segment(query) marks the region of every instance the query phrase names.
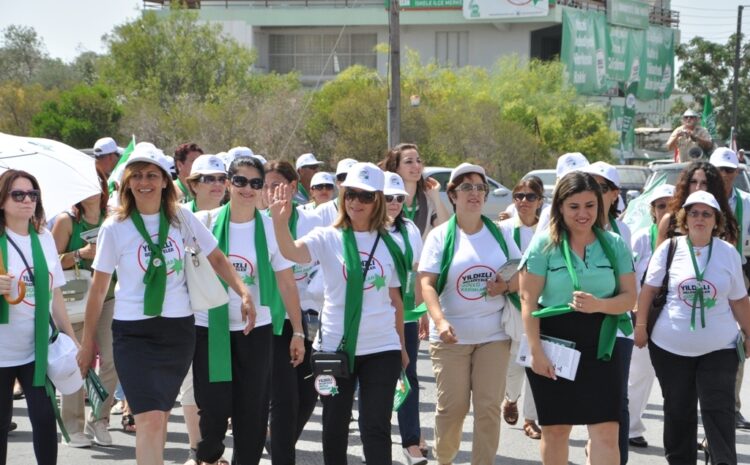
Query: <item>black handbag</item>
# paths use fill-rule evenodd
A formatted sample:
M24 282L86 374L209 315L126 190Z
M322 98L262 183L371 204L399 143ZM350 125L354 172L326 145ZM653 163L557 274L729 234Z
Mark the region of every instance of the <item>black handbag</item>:
M650 335L656 322L666 303L669 283L669 271L676 249L676 238L670 238L670 243L668 251L665 273L661 286L651 303L646 324L647 334ZM645 280L645 273L642 282Z

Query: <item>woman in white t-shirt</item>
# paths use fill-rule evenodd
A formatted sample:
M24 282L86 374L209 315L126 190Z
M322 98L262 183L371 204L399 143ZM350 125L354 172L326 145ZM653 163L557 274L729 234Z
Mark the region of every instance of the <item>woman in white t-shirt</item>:
M297 263L319 261L325 283L325 297L319 334L314 344L315 351L338 353L341 368L348 367L349 377L323 374L316 376L315 385L323 404L323 454L326 465L347 464L348 433L355 387L359 383L359 427L362 439L365 459L368 465L392 465L390 421L396 382L402 367L409 363L403 345L403 308L396 269L392 257L380 237L387 226L386 208L383 193L384 173L372 163L357 163L350 168L339 198L339 215L333 226L318 228L295 241L290 234L288 224L292 208L290 188L281 185L275 191L271 211L279 248L285 257Z
M36 353L47 348L50 330L50 315L59 329L76 341L74 332L67 315L60 287L66 283L51 233L44 228L44 214L39 184L33 175L21 170L7 170L0 177L0 246L5 274L0 275L0 364L0 456L0 464L6 462L8 435L13 409L13 388L15 379L19 380L24 392L33 432L33 442L36 460L39 465L54 465L57 460L57 432L53 407L45 389L47 362L46 353L39 364ZM21 282L25 284L25 294L19 302L22 290ZM44 284L44 290L35 286ZM46 297L49 303L42 301Z
M740 256L733 245L719 239L725 223L719 204L713 195L702 190L689 195L677 215L677 226L688 234L663 243L654 252L638 302L638 321L636 325L635 342L638 347L648 346L652 362L664 396L664 450L670 464L696 463L697 405L700 401L702 419L713 463L737 464L735 432L735 381L741 348L750 355L750 340L740 341L740 332L750 334L750 303L744 284ZM665 273L669 273L666 302L649 334L647 328L651 303L662 284ZM673 260L667 271L667 257L671 246L675 246Z
M447 192L456 212L448 222L437 227L428 234L419 263L420 281L423 297L431 317L430 352L438 391L435 421L435 454L438 464L453 463L461 442L462 427L472 397L474 416L472 464L494 464L500 436L500 407L505 389L505 380L509 360L510 340L503 328L502 320L507 294L517 291L517 276L506 282L495 272L509 259L522 257L515 242L507 242L495 224L481 213L489 191L484 168L464 162L452 171Z
M254 324L255 314L251 296L231 264L216 246L217 242L206 228L188 209L178 205L175 188L168 174L168 162L161 151L149 143L138 143L126 163L120 190L120 209L101 226L97 242L97 252L92 266L94 273L86 312L83 340L78 362L83 373L93 360L97 324L112 274L117 270L118 280L115 290L115 306L112 326L115 366L138 427L136 433L136 459L139 464L162 463L168 417L193 356L195 348L195 325L184 274L185 244L182 229L195 236L196 242L220 277L242 296L242 314L251 328Z
M204 154L196 158L192 164L190 174L186 179L187 187L193 199L185 205L193 212L195 212L217 208L225 198L226 190L226 168L222 159L214 155Z

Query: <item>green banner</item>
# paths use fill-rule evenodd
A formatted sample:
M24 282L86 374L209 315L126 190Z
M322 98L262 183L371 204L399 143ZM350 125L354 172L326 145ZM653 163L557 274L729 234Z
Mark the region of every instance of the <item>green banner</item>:
M622 114L622 121L620 129L620 147L621 158L632 158L634 155L635 141L635 135L634 130L635 126L636 106L636 95L638 87L638 81L633 81L628 84L625 94L624 104Z
M702 120L701 124L710 134L713 139L717 139L716 124L716 120L714 111L711 99L710 94L706 94L704 100L704 105L702 115Z
M607 37L607 27L605 15L598 12L564 8L562 21L563 29L561 60L566 66L569 82L577 89L578 93L585 95L600 95L607 89L607 66L606 59Z
M403 9L419 9L442 8L454 8L458 9L463 7L463 0L399 0L399 6ZM390 0L385 0L386 9L390 6Z
M674 87L674 30L666 27L650 26L645 34L645 41L640 60L640 82L637 95L639 100L665 99L669 97Z
M633 0L610 0L606 2L607 4L607 18L609 23L615 25L638 29L647 29L649 26L649 21L650 5L641 1Z

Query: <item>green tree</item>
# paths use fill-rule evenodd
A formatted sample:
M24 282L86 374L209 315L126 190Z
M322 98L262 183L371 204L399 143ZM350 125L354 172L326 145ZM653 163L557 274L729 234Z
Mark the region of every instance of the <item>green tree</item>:
M25 84L30 83L34 77L36 72L43 63L47 56L42 39L38 36L34 28L25 26L10 25L2 31L2 47L0 47L0 81L14 81Z
M32 119L32 135L58 140L75 147L91 147L97 139L105 135L116 137L118 133L118 123L122 115L122 111L109 88L100 85L92 86L79 85L60 94L59 98L45 102L41 111Z
M38 84L23 85L9 81L0 84L0 132L23 136L31 135L32 118L41 110L44 101L54 98L57 94L57 90L47 90Z

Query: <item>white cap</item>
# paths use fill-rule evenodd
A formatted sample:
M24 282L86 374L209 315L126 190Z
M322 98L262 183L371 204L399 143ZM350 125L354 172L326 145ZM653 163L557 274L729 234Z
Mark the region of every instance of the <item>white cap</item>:
M385 172L384 190L383 191L385 195L409 195L405 189L404 185L403 180L400 175L392 172Z
M225 166L228 171L230 165L236 158L245 157L253 157L254 155L253 151L249 147L239 146L230 149L223 158Z
M693 110L689 108L682 114L682 117L699 117L699 115Z
M61 332L53 343L49 345L47 375L58 391L65 395L69 395L78 391L82 387L83 382L76 358L78 350L71 338Z
M579 171L603 177L619 188L620 186L620 180L619 175L615 167L605 162L598 161L581 168Z
M718 168L724 167L733 168L738 168L739 164L738 156L735 152L728 148L724 147L719 147L711 154L709 162L714 166Z
M720 207L717 201L714 196L710 193L706 191L695 191L687 197L682 207L687 207L687 206L700 203L710 206L716 210L721 211Z
M155 147L152 143L146 142L141 142L137 144L125 163L125 167L137 162L146 162L156 165L168 174L170 173L170 166L171 164L168 158L163 152L163 151Z
M109 137L105 137L96 141L93 151L96 158L97 157L107 155L112 153L123 154L123 149L119 148L113 138Z
M296 161L296 169L298 170L303 167L307 166L318 165L322 164L322 162L318 161L315 156L311 153L306 153L299 156Z
M357 160L355 160L351 158L345 158L338 162L336 171L336 175L347 173L352 166L357 163Z
M562 177L569 172L579 170L589 165L589 162L583 154L579 152L565 153L558 158L556 168L556 175L558 179Z
M174 158L172 156L168 155L165 154L166 159L169 167L169 174L173 175L177 175Z
M264 166L267 162L267 159L262 155L258 154L254 154L252 157L258 159Z
M486 175L485 171L481 166L468 163L462 163L452 170L450 175L449 182L453 182L456 178L464 174L472 173L476 173L481 175L486 181Z
M195 159L192 165L190 175L199 174L208 174L225 173L226 171L225 165L222 159L215 155L208 154L204 154Z
M335 185L335 180L334 176L330 173L326 172L318 172L313 175L310 184L311 187L319 185L328 184Z
M651 203L659 199L667 197L668 198L674 196L675 186L670 184L661 184L653 189L648 198L648 202Z
M382 170L372 163L365 162L355 163L348 171L346 180L342 183L342 187L347 187L356 188L371 192L376 191L383 191L384 185L384 174Z

